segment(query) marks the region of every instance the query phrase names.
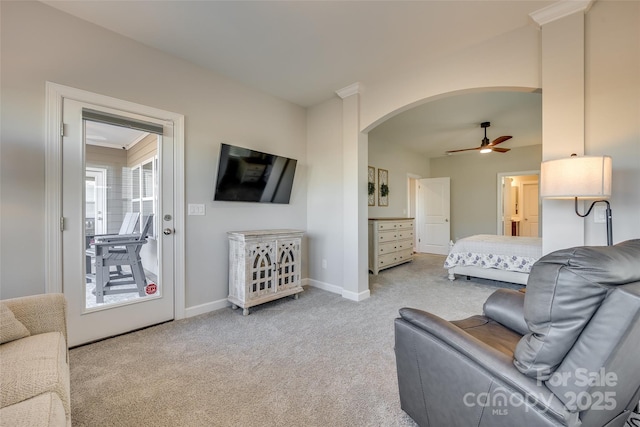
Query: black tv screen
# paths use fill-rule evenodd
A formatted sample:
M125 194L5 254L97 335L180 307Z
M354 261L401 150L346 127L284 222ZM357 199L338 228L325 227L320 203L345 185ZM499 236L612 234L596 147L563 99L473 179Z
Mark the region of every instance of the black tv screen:
M222 143L220 155L214 200L219 201L234 201L289 204L297 160Z

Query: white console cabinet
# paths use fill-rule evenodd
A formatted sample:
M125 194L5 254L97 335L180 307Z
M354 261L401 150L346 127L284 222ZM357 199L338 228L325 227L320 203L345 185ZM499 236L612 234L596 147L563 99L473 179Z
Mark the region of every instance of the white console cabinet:
M369 269L373 274L377 275L380 270L395 266L404 263L413 261L414 232L414 218L375 218L369 220L368 226L369 246Z
M303 291L301 284L301 243L303 232L298 230L256 230L247 231L228 232L229 246L229 293L228 300L232 305L232 309L243 308L243 315L248 315L250 307L280 298L292 295L297 299L298 293Z

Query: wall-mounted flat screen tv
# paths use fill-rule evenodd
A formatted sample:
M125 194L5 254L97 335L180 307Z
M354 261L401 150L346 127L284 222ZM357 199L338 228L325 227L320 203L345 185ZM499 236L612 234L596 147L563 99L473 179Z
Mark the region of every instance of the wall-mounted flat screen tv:
M221 144L220 156L214 200L219 201L234 201L289 204L297 160L289 158L226 144Z

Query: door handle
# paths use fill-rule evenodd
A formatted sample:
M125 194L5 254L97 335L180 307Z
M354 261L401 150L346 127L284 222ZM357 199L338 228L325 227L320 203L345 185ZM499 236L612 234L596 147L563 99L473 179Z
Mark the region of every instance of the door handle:
M445 219L445 222L448 222L448 219Z
M163 234L166 235L168 235L172 234L173 230L170 228L166 228L163 230Z

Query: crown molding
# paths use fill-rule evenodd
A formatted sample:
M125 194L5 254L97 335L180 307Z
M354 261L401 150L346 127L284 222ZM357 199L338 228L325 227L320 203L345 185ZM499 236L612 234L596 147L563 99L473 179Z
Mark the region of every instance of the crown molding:
M562 0L539 10L533 12L529 14L531 18L539 27L565 17L580 12L585 14L596 0Z
M343 99L350 96L361 93L360 91L361 89L361 83L357 82L338 90L335 92L339 97Z

